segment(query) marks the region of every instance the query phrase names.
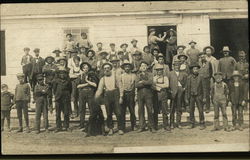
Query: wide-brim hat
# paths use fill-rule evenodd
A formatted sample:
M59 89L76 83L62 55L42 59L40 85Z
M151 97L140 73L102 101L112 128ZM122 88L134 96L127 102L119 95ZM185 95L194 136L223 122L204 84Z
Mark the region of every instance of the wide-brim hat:
M200 65L197 63L193 63L191 64L190 64L189 68L192 69L195 67L198 67L200 70Z
M60 56L57 60L58 62L62 60L64 60L66 63L67 61L66 57L62 56Z
M199 52L198 56L205 55L205 52L201 51L203 52Z
M87 52L87 56L89 52L92 52L94 56L96 53L94 50L88 50Z
M124 52L123 51L119 51L118 50L117 55L123 54Z
M26 76L22 73L19 73L16 75L18 79L19 78Z
M203 48L203 52L207 51L205 50L209 48L210 48L212 52L212 55L215 51L215 50L213 46L207 46Z
M133 40L132 38L131 43L136 42L138 42L138 40L134 39Z
M150 33L157 30L155 28L151 28L150 30L149 28L149 33Z
M52 56L50 55L45 58L45 62L47 62L49 58L51 58L53 63L55 60L56 59Z
M221 53L226 52L232 53L230 52L232 52L229 48L228 46L224 46L222 50L219 52L223 52Z
M115 43L111 43L108 45L112 46L115 46Z
M99 54L99 55L103 55L104 54L108 55L110 54L106 51L101 51Z
M187 47L183 45L178 45L177 47L177 51L179 48L183 48L183 50Z
M176 57L179 59L181 58L179 57L185 57L186 61L188 58L188 56L184 54L180 54Z
M160 57L165 58L163 54L161 53L159 53L156 58L158 60Z
M104 66L109 65L111 68L112 71L113 65L109 62L104 63L102 66L102 68L103 70Z
M57 48L53 51L51 52L53 53L61 53L60 49L58 48Z
M231 76L232 79L234 77L237 76L241 78L242 76L242 74L240 74L240 72L236 70L234 71L233 72Z
M171 29L167 31L167 33L172 32L176 35L178 33L173 29L171 27Z
M188 43L190 45L191 44L193 43L196 44L198 43L193 40L192 40Z
M118 56L112 56L110 60L110 62L116 62L121 61L116 57Z
M127 60L125 60L123 64L122 63L121 67L123 70L125 66L128 65L130 66L133 71L134 66Z
M149 67L149 63L147 63L147 62L143 60L144 61L141 61L139 66L141 66L142 63L143 65L143 63L148 65Z
M180 65L181 61L178 59L174 61L173 64L174 65Z
M89 71L90 69L91 71L92 67L88 62L83 62L80 64L80 68L82 71L83 66L86 65L89 67Z
M128 44L126 43L124 43L120 45L120 49L121 48L125 45L127 48L128 46Z
M154 69L157 70L163 70L164 69L163 65L156 63Z
M132 56L133 54L133 56L138 55L142 55L142 52L138 50L134 51L136 52L133 52Z

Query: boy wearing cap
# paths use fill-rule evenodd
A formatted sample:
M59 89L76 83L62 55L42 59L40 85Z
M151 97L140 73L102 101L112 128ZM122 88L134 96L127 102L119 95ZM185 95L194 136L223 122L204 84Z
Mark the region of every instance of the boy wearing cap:
M171 98L170 118L170 125L172 130L174 127L181 128L180 123L181 123L181 119L183 102L184 93L187 79L187 74L184 72L180 72L180 61L178 60L173 62L173 69L169 74L169 79ZM175 121L175 113L176 115L176 124Z
M200 65L199 74L203 79L203 88L205 89L206 95L205 108L205 112L208 113L210 112L210 89L212 74L213 76L212 64L206 60L206 56L204 52L202 52L198 55L200 56L199 65Z
M37 80L38 82L35 87L34 92L34 96L33 97L36 104L36 134L39 134L40 132L41 114L43 113L44 122L44 126L47 133L48 131L49 124L48 121L48 103L47 98L49 91L49 86L44 83L44 78L42 74L38 74L37 76Z
M63 50L67 57L68 58L70 58L71 57L70 52L71 51L75 49L76 48L76 44L75 41L71 38L73 37L72 34L68 33L70 34L66 34L66 40L64 44L63 45Z
M139 122L140 128L139 132L141 132L145 131L146 124L145 119L145 105L146 105L148 116L148 126L151 132L154 133L156 131L154 127L153 110L153 96L151 86L152 88L153 82L153 74L149 72L148 71L148 64L144 61L142 61L138 72L136 76L135 85L135 86L137 89L138 108Z
M187 51L186 54L189 56L190 60L190 64L194 63L198 63L199 57L199 53L201 52L197 49L195 47L197 43L198 42L196 42L192 40L193 41L189 42L190 47Z
M25 55L23 56L21 62L23 73L25 75L24 79L26 84L27 83L29 82L31 85L31 76L30 78L31 70L32 67L31 62L33 57L29 54L30 50L30 48L26 47L25 46L24 51Z
M137 50L138 51L136 51L132 54L133 58L132 62L133 68L132 72L135 73L137 73L139 70L141 62L143 61L142 56L142 52L141 52Z
M8 90L8 86L6 84L2 84L1 87L1 131L4 131L4 122L6 118L7 120L7 125L9 133L11 131L10 126L10 114L11 108L13 105L13 101L14 95L10 92Z
M28 108L31 98L30 92L30 88L29 84L24 82L24 74L20 73L16 75L19 81L19 84L16 85L15 92L14 101L16 105L17 112L17 116L19 121L19 128L17 132L22 132L23 130L22 120L22 116L24 116L25 121L26 125L26 132L29 133L30 131L29 125Z
M232 74L235 69L236 62L234 58L228 54L232 53L231 52L228 46L224 46L221 52L224 54L224 57L220 58L219 61L218 68L218 72L222 72L223 74L223 78L224 82L228 84L230 80Z
M113 75L112 68L112 64L108 63L104 63L102 67L102 68L104 71L104 76L100 79L99 83L98 88L95 94L95 98L98 102L102 94L104 95L104 101L106 109L107 115L107 127L109 128L109 132L108 135L113 135L114 131L113 130L114 126L112 118L113 113L115 113L117 121L118 121L118 132L121 136L122 135L124 134L122 126L122 121L121 110L119 102L120 96L119 88L120 84L119 85L120 80L118 79L121 77L116 77L114 73Z
M72 85L68 75L68 70L65 69L65 68L61 68L57 70L57 77L54 79L53 84L53 90L55 98L56 117L56 128L55 132L58 132L62 130L61 117L61 112L63 112L64 118L64 126L66 131L69 131L69 120L71 104L70 101L71 99Z
M80 57L76 56L72 57L73 59L73 63L72 63L70 68L69 75L72 85L71 101L72 99L74 106L74 112L72 116L72 118L77 117L78 117L79 113L78 105L79 97L77 87L77 79L80 75L81 74L80 69Z
M45 64L45 62L43 58L39 56L40 50L39 48L36 48L34 49L35 57L34 56L31 62L32 65L31 76L32 83L31 84L32 91L34 91L34 88L37 82L37 78L36 80L37 75L42 73L42 69Z
M47 56L45 59L46 64L43 66L42 73L44 74L45 78L45 84L48 85L48 93L47 98L48 108L52 114L53 111L53 105L52 100L53 96L52 91L52 83L55 76L55 73L57 69L57 66L54 64L53 63L55 60L56 59L52 56Z
M166 131L170 131L170 124L169 120L170 120L169 114L168 99L167 90L169 86L169 81L168 77L163 75L163 65L159 64L156 64L155 66L156 74L153 78L153 84L152 88L157 92L157 100L159 105L162 110L163 123L163 127ZM154 118L155 128L157 128L158 124L158 112L159 114L158 107L157 106L156 111L154 107Z
M119 101L122 107L122 114L123 130L125 133L126 113L127 108L129 109L130 115L131 126L131 130L134 131L136 125L135 106L135 82L136 76L135 74L131 72L133 68L132 64L127 60L126 59L121 67L124 71L124 72L125 73L121 74L120 85L120 99Z
M211 131L215 131L219 130L220 123L219 120L219 111L220 109L223 117L223 126L224 130L228 132L229 131L228 124L228 120L226 112L226 104L228 96L229 90L228 91L228 86L222 81L223 75L221 72L218 72L214 74L215 83L212 85L211 90L211 98L212 102L214 105L214 129Z
M97 59L95 55L96 54L94 50L90 50L87 52L87 56L85 61L82 62L86 62L90 64L93 71L96 71L97 69Z
M201 130L205 129L205 120L204 116L203 107L202 103L203 103L207 100L205 99L206 95L206 91L204 88L202 77L200 76L199 71L200 67L198 63L194 63L190 65L191 75L190 74L187 78L186 86L185 97L186 104L189 104L190 108L190 124L191 122L190 129L191 129L195 127L195 118L194 116L195 106L197 106L199 114L200 127L200 131Z
M242 82L242 76L239 72L239 71L234 70L231 77L232 79L232 81L230 81L228 86L229 88L229 102L231 102L232 106L232 120L233 126L232 130L235 130L236 128L241 131L243 130L243 107L246 103L245 95L247 94L246 91L247 90L243 83ZM238 122L238 126L237 124Z
M163 62L165 62L164 55L160 53L159 55L158 53L157 59L157 63L153 66L152 71L152 72L154 76L157 75L155 68L156 65L161 65L163 68L163 74L164 76L168 76L170 71L169 68L170 67Z
M93 46L89 39L88 38L87 33L83 32L81 34L81 38L78 42L77 44L78 48L82 48L83 47L89 49L91 49Z
M83 132L85 128L85 121L86 107L86 103L88 103L88 106L89 108L91 114L94 106L95 107L94 105L96 105L94 102L94 96L97 86L98 80L97 75L96 77L93 71L91 76L90 72L91 74L91 67L89 63L85 62L82 62L80 66L81 71L80 75L76 80L76 85L78 90L79 96L79 105L80 123L80 128Z

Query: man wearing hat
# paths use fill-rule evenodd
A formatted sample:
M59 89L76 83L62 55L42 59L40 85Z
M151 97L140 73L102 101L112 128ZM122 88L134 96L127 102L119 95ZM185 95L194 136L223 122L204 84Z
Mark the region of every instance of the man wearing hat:
M43 58L39 56L40 50L39 48L35 48L34 51L35 55L32 60L31 62L32 66L31 73L31 87L33 92L34 90L34 88L37 82L36 76L39 74L42 74L42 69L45 64L45 62Z
M45 78L45 84L48 85L48 93L47 98L48 108L52 114L53 109L52 98L53 98L52 89L52 83L55 76L55 73L57 69L57 66L53 63L55 60L55 58L54 57L49 55L45 59L46 64L43 66L42 73L44 74Z
M228 87L222 80L223 76L224 75L220 72L216 72L214 75L215 82L211 87L211 98L212 102L214 105L214 129L211 131L215 131L219 130L220 126L219 117L219 111L220 109L222 114L223 120L223 127L226 132L230 131L228 127L228 120L226 110L226 104L229 92Z
M49 124L48 119L48 103L47 98L49 91L49 86L44 83L44 78L42 74L38 74L37 76L37 80L38 82L35 87L33 94L34 101L36 104L36 133L39 134L40 132L40 130L41 116L43 112L44 123L44 126L47 133L48 131Z
M161 65L163 68L163 74L164 76L168 76L170 71L169 67L166 63L165 65L165 58L163 54L161 53L159 53L157 57L157 63L153 66L152 71L152 72L155 77L157 74L155 67L157 65Z
M128 44L126 43L122 43L124 44L121 44L120 48L122 49L123 55L123 59L126 59L130 61L131 63L132 61L132 56L130 52L128 51L127 50Z
M130 48L130 52L133 56L133 54L136 50L140 51L140 50L137 45L138 41L139 40L133 39L131 41L132 47Z
M120 99L119 101L122 107L122 114L123 130L125 133L126 115L126 111L128 107L130 114L131 128L132 132L134 130L136 125L135 106L135 82L136 76L135 74L131 72L133 68L133 65L127 60L125 60L121 67L124 71L121 75L120 84Z
M231 56L229 55L231 52L228 46L224 46L221 52L224 54L224 57L220 58L219 61L218 68L218 72L222 72L223 73L223 77L224 83L225 81L228 85L228 83L230 80L232 74L235 68L236 63L235 59Z
M142 56L143 60L147 62L148 64L152 64L154 60L154 56L152 55L150 51L150 47L148 46L144 46Z
M138 71L140 67L140 63L143 61L142 56L142 52L141 52L138 50L136 51L132 54L133 58L132 62L133 68L132 72L134 73L138 72Z
M120 79L120 77L116 77L114 73L113 75L112 69L113 67L111 63L107 62L102 65L102 69L104 70L104 76L100 79L99 83L98 88L95 95L95 98L98 102L100 99L101 95L104 95L104 103L106 108L107 116L107 127L109 128L109 132L108 135L113 135L114 133L114 129L113 131L114 126L112 117L113 113L117 116L116 117L118 124L118 134L122 135L124 134L122 126L122 121L121 110L119 102L120 96L119 88L120 84L119 85Z
M107 53L109 52L103 51L99 53L100 57L101 57L100 60L97 61L97 73L98 71L100 78L102 76L104 71L102 69L102 65L105 63L109 62L109 59L106 57L110 54Z
M73 39L73 38L72 34L68 33L70 34L66 34L66 40L64 44L63 45L63 49L64 53L67 55L67 59L68 58L72 57L70 55L70 51L77 49L76 48L76 43Z
M96 44L97 48L96 52L97 60L100 60L101 58L100 54L103 50L103 44L100 42L99 42Z
M192 75L188 76L185 89L185 98L186 104L189 104L190 110L190 124L191 122L190 129L191 129L195 127L195 118L194 116L195 106L197 106L199 114L200 127L200 131L201 130L205 129L205 120L204 116L203 107L202 103L203 103L206 101L205 97L207 96L206 93L206 91L203 84L203 80L199 73L199 71L200 67L198 63L194 63L190 65L191 74Z
M22 117L24 116L25 121L26 125L26 132L28 133L30 132L29 123L28 108L30 103L31 97L30 91L30 87L28 83L25 83L24 79L25 75L22 73L18 73L17 76L17 78L19 82L20 83L16 85L15 91L14 102L16 105L17 112L17 116L19 121L19 128L17 132L23 132Z
M200 76L203 77L203 87L205 90L206 94L205 111L207 113L211 112L210 111L210 89L212 74L213 76L212 64L206 60L206 56L204 52L202 52L198 55L200 56L199 63L200 66L199 73Z
M153 78L153 87L152 87L157 93L157 97L156 101L158 101L159 106L155 107L154 110L154 118L155 128L158 128L158 118L159 108L163 109L162 110L163 123L163 127L166 131L170 131L170 120L169 113L170 110L168 106L168 93L167 89L169 88L169 81L168 77L163 75L163 65L159 64L155 64L155 69L157 73Z
M33 58L29 53L30 52L30 48L26 47L25 46L24 51L25 54L22 58L21 63L23 72L25 76L24 79L25 77L25 83L28 83L28 81L31 85L31 78L30 76L32 67L31 62Z
M156 48L154 48L151 53L152 53L153 58L153 62L150 64L149 64L151 68L154 64L158 63L157 59L159 53L160 55L160 50ZM162 54L162 53L161 52L161 54Z
M114 73L116 77L120 77L123 72L123 71L120 67L119 62L121 61L116 57L118 56L115 56L110 59L110 63L112 63L113 69L112 68L113 75Z
M97 59L95 55L96 54L94 50L89 50L87 53L86 60L82 62L86 62L90 64L92 68L92 70L96 71L97 67Z
M89 39L88 38L87 33L83 32L81 34L81 38L78 42L77 44L78 48L79 48L83 47L87 49L91 49L93 46Z
M218 60L213 56L211 55L214 54L215 50L214 47L210 46L206 46L205 48L204 46L203 52L204 52L206 56L206 60L211 63L212 67L212 72L213 74L217 72L218 66Z
M186 47L184 45L180 45L178 46L177 47L177 54L173 56L172 62L170 66L171 66L172 69L173 66L173 64L172 66L173 62L178 61L178 55L183 54L187 55L184 51Z
M183 54L179 54L177 57L179 61L180 59L180 72L186 72L184 73L189 74L190 73L189 68L189 63L187 62L188 60L188 56L187 55L182 53Z
M193 63L197 63L199 59L199 55L200 51L197 49L195 47L197 43L196 42L192 40L192 41L189 42L190 47L187 51L186 54L189 56L190 60L190 64Z
M54 56L55 60L55 63L57 63L59 58L60 56L61 58L60 54L62 53L59 48L55 48L54 51L51 52L56 55Z
M180 72L180 60L176 60L173 64L173 69L169 74L169 84L171 96L171 100L170 117L170 123L171 129L174 129L174 127L179 128L181 128L180 124L181 122L182 108L183 102L184 92L186 85L187 76L189 76L184 72ZM175 120L175 114L176 116L176 123Z
M243 107L246 103L246 94L248 94L247 92L247 88L242 82L242 75L238 72L240 71L235 70L235 72L234 70L231 76L232 80L233 81L230 81L228 86L229 88L229 101L231 102L232 106L232 120L233 126L232 130L239 129L241 132L243 129ZM238 123L238 127L237 125Z
M66 57L62 57L62 56L58 58L57 70L64 70L65 69L68 73L70 69L69 67L68 69L68 65L67 62L68 64Z
M110 43L110 47L109 56L108 54L107 58L110 59L115 56L116 56L117 52L116 51L115 44L114 43Z
M97 76L93 75L94 76L90 76L91 65L89 63L85 62L82 62L80 66L81 71L80 75L76 80L76 85L78 90L79 96L79 105L80 123L80 128L83 132L85 128L85 121L86 107L86 103L88 103L88 106L89 108L91 112L94 106L94 95L97 87L98 81L98 80Z
M71 104L71 99L72 85L68 75L69 73L69 71L65 68L59 68L57 71L57 77L54 79L53 84L53 88L55 99L56 117L56 128L55 132L58 132L62 130L61 117L61 112L63 112L64 118L64 127L66 131L70 131L69 128L69 120Z
M167 45L166 46L166 62L167 64L171 64L173 57L176 53L177 45L176 47L177 42L176 31L171 28L171 29L167 31L167 36L168 38L166 40Z
M148 43L150 48L151 54L154 48L159 49L159 45L156 43L164 41L164 38L165 40L167 34L166 33L165 31L164 34L162 37L158 37L154 34L156 34L156 32L155 28L151 28L150 30L149 28L149 32Z
M139 132L141 132L145 131L146 127L145 116L145 107L144 109L145 105L147 110L148 116L148 126L149 130L153 133L157 132L156 131L154 127L153 108L153 99L152 88L151 90L153 83L153 74L149 72L148 71L149 64L148 64L144 61L142 61L138 72L136 76L135 85L135 86L137 89L138 110L139 120L139 124L140 128Z
M87 57L87 53L88 49L82 46L82 47L77 48L79 49L77 53L77 56L79 56L81 60L81 62L86 61Z

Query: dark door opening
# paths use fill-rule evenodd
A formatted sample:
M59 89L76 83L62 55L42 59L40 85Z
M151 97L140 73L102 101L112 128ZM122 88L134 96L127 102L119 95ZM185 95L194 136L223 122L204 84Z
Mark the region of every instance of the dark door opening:
M232 56L237 59L239 59L237 55L239 50L244 50L247 54L248 56L249 50L249 45L248 30L248 19L220 19L216 20L210 20L210 27L211 45L215 48L215 52L214 57L219 58L223 56L220 52L223 46L229 46L229 47L232 52Z
M1 59L1 76L6 75L6 64L5 49L5 31L0 31L0 35L1 39L0 38L1 42L0 45Z
M151 28L155 28L156 32L155 36L156 35L158 38L160 33L161 36L165 35L164 34L164 32L166 32L172 28L172 29L176 31L176 26L148 26L148 34L149 36L149 31ZM168 43L164 42L158 42L159 47L162 54L165 55L166 55L166 44ZM169 36L169 35L165 38L167 39Z

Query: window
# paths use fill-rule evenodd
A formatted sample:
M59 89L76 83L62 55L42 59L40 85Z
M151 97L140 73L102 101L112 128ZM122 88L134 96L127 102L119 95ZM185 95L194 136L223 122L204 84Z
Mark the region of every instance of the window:
M0 45L1 59L1 76L7 75L6 74L6 62L5 47L5 31L0 31L1 42Z
M66 34L67 34L71 33L73 37L72 37L75 42L76 40L76 42L80 40L81 38L81 33L85 32L86 33L87 33L89 39L88 30L90 29L86 28L64 28L64 41L66 41Z

